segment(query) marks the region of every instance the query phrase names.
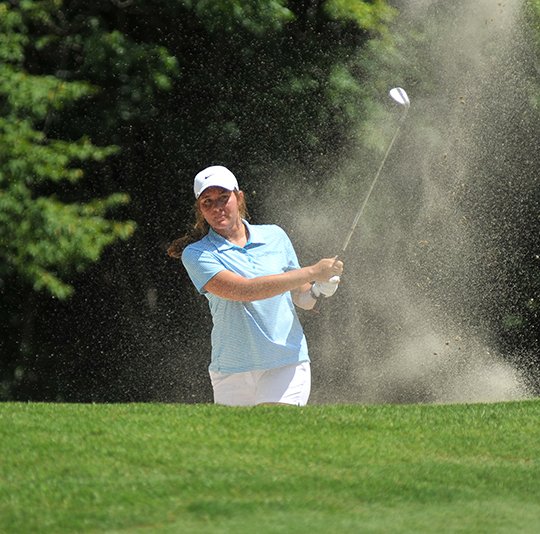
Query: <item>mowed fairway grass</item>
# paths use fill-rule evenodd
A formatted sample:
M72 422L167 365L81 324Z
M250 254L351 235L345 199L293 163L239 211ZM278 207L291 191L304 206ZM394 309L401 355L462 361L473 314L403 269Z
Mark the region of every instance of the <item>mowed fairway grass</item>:
M540 533L540 400L510 403L458 405L333 405L329 406L232 408L209 405L140 404L107 405L31 404L0 403L0 533L122 532L167 533L311 533L417 532Z

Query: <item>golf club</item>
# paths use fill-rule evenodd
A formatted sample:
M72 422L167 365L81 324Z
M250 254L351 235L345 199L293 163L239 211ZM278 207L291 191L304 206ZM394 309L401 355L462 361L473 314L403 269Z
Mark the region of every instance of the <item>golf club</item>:
M397 87L390 90L389 94L392 99L404 107L404 112L393 136L387 148L383 158L364 200L354 219L352 224L342 246L340 256L346 251L351 238L355 230L367 204L374 188L376 184L397 136L406 117L410 106L410 101L405 90L399 87Z
M342 245L340 254L336 256L336 260L345 253L354 232L369 200L373 190L376 184L397 136L406 117L410 106L410 101L406 92L402 87L394 87L389 92L389 96L396 102L405 108L395 132L389 143L383 158L368 191L368 192L354 219L346 237ZM318 311L322 299L318 299L312 311Z

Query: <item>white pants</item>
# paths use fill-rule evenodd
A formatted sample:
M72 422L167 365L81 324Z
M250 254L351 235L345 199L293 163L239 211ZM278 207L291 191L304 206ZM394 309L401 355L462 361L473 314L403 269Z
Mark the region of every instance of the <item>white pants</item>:
M311 372L309 362L303 362L273 369L229 374L209 371L214 393L214 403L232 406L251 406L263 403L280 403L301 406L307 405L311 387Z

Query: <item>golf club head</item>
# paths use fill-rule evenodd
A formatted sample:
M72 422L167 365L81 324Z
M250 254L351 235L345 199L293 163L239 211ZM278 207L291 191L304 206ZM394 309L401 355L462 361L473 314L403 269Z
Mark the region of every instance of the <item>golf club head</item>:
M399 87L395 87L390 90L389 94L391 98L399 104L408 107L410 106L410 101L406 92L403 88Z

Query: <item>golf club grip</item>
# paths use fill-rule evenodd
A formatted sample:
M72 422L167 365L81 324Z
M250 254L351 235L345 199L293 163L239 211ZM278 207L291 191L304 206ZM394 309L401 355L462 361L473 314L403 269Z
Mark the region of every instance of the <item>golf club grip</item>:
M322 305L323 298L322 295L315 301L315 303L312 309L311 308L311 312L316 314L320 313L320 309Z

